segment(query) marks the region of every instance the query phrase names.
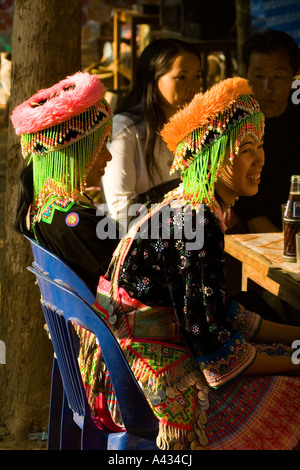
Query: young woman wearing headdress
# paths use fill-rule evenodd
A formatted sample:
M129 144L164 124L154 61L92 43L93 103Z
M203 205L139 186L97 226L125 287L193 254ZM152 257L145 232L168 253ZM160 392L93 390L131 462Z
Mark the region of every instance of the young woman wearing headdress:
M169 147L175 154L172 170L181 170L182 184L144 214L133 224L128 234L119 244L106 277L100 277L95 308L118 338L129 364L141 386L159 422L158 447L164 449L282 450L295 448L299 445L300 429L299 399L300 387L299 376L287 373L300 371L300 366L291 360L293 341L300 337L300 328L272 323L228 298L224 275L224 213L239 195L251 195L257 192L264 159L263 145L264 117L254 99L247 81L241 78L226 79L203 94L196 95L192 102L176 114L163 129L162 134ZM80 361L89 398L97 416L97 389L106 389L111 415L115 423L123 427L107 374L92 375L84 368L93 358L85 356L82 349ZM197 234L197 227L203 230L203 238L197 240L192 238L188 226ZM101 360L96 349L95 363ZM157 236L153 236L153 220Z
M106 147L106 141L112 137L112 111L104 97L104 86L95 75L79 72L47 89L43 89L15 108L11 117L16 133L21 136L22 157L28 158L28 163L21 175L21 190L16 214L15 227L18 232L33 237L43 246L67 262L82 278L95 294L99 276L105 272L118 239L118 233L114 238L101 240L97 236L96 227L105 214L98 213L85 191L86 186L92 186L99 183L101 177L104 173L107 161L111 160L111 156ZM111 233L117 232L115 225Z

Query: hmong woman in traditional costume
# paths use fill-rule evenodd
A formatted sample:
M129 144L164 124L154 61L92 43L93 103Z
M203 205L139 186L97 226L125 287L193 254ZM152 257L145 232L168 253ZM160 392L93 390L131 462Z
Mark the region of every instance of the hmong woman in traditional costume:
M144 214L141 208L139 216L116 250L107 276L100 278L95 309L110 326L116 337L159 422L158 447L164 449L284 450L297 448L300 431L299 376L290 373L300 371L300 365L294 364L291 358L293 341L300 338L300 328L273 324L228 298L224 276L224 213L239 195L252 195L256 193L264 160L263 143L264 118L246 80L238 77L221 82L202 95L196 95L192 102L176 114L164 128L162 134L170 149L175 152L173 170L181 170L182 184ZM122 428L122 421L107 373L101 367L101 354L92 336L88 336L81 351L80 361L88 396L96 418L101 419L101 390L105 395L115 428Z
M29 157L27 166L22 173L21 178L22 187L15 225L19 232L35 238L40 244L67 262L85 281L95 295L99 276L105 273L117 243L118 235L110 239L101 240L97 237L96 226L105 215L97 212L86 191L86 186L99 185L107 161L111 160L111 156L106 147L106 143L112 134L112 111L104 96L104 87L100 80L94 75L78 72L47 89L43 89L15 108L11 117L16 133L21 136L22 153L24 158ZM114 223L112 229L116 234L116 228Z

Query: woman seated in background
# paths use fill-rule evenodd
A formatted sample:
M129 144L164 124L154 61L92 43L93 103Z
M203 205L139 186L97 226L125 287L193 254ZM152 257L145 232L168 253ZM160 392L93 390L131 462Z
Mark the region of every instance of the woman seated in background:
M257 192L264 160L263 142L264 118L246 80L238 77L221 82L202 95L197 94L189 105L177 113L163 129L162 136L175 154L172 171L181 171L182 183L144 214L141 207L140 215L116 250L106 277L100 277L95 308L116 336L131 368L159 422L157 444L160 449L259 450L278 450L293 449L298 446L300 417L299 409L300 377L288 373L300 372L300 365L292 361L292 342L300 338L300 328L272 323L228 298L224 274L224 232L226 228L226 212L239 195L250 196ZM114 425L122 429L122 422L107 373L100 367L101 355L96 344L90 336L92 355L87 343L81 350L80 362L89 400L96 418L102 416L99 390L105 391ZM94 362L94 370L101 370L101 375L93 374L87 366Z
M48 89L43 89L15 108L11 117L16 133L21 136L22 153L24 158L29 158L28 163L21 175L21 187L15 222L15 227L18 232L35 239L44 247L64 260L86 283L95 295L100 274L105 273L118 240L118 234L113 238L99 239L96 232L97 223L106 216L97 211L86 193L84 188L97 185L111 156L106 147L107 140L111 138L112 130L112 110L104 98L104 87L96 75L78 72Z
M173 159L173 155L161 138L159 134L163 126L176 111L191 101L194 95L200 91L201 81L201 68L199 52L194 46L177 39L159 39L150 43L143 51L138 61L135 82L132 90L115 114L113 121L113 138L109 148L114 159L107 165L107 169L102 181L102 185L106 202L111 215L123 225L125 233L127 226L127 208L132 198L158 184L176 178L176 174L170 176L169 172Z

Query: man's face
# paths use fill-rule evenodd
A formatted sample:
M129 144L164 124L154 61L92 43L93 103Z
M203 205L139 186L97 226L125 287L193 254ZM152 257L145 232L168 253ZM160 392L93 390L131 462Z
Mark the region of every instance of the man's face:
M286 49L281 48L273 52L267 53L262 53L254 51L251 53L247 75L249 82L253 89L254 97L258 102L266 118L276 117L282 114L286 109L291 90L291 85L294 79L294 74L290 62L288 53Z

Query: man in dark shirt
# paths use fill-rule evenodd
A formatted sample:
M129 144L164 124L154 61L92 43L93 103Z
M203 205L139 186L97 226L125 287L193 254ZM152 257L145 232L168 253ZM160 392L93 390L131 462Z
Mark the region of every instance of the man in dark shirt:
M269 232L282 230L281 217L281 204L287 201L289 192L291 175L300 173L300 105L292 103L292 84L299 69L299 48L293 39L284 32L276 31L269 31L254 36L244 45L244 60L246 68L247 78L252 87L255 99L258 101L266 119L264 143L265 161L258 193L251 197L241 197L237 202L233 211L247 232Z

